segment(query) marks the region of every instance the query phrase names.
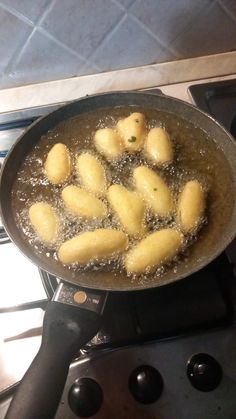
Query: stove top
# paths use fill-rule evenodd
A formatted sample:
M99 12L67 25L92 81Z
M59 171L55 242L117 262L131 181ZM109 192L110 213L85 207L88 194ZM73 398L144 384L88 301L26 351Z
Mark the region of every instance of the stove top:
M181 335L232 324L234 320L234 311L236 283L232 265L229 261L227 255L224 253L205 268L188 278L167 286L140 292L118 293L109 293L103 316L102 328L96 336L84 349L89 350L114 348L151 340L159 340ZM48 277L45 282L51 285L51 291L56 290L56 285L52 276L45 273Z
M105 309L102 329L78 354L78 359L72 363L56 419L84 417L78 407L77 393L82 384L87 392L94 391L88 416L88 405L84 406L87 417L92 416L96 418L125 418L199 419L200 415L207 419L212 417L228 419L235 417L236 405L232 393L236 386L236 358L234 362L233 350L236 340L235 333L236 279L234 275L236 251L234 242L223 254L205 268L188 278L174 284L148 291L109 294ZM11 394L35 355L40 344L43 313L48 300L52 298L59 282L56 278L37 268L24 258L8 239L0 225L1 278L5 278L0 283L0 322L3 326L0 344L0 382L0 401L0 419L4 418ZM0 159L3 159L10 146L15 140L32 121L62 105L54 104L48 107L28 109L19 113L11 112L0 116ZM229 83L236 87L236 80L230 80L220 93L216 85L209 84L190 87L190 92L196 104L207 111L218 108L219 96L225 101L225 95L229 97L231 106L234 106ZM218 370L218 382L211 392L196 388L191 381L191 364L198 365L208 365L215 381ZM144 380L143 387L148 389L147 393L141 391L137 380ZM199 362L193 361L193 354L200 355ZM189 378L185 371L188 363L190 371ZM213 105L212 96L216 97L217 106ZM213 356L213 361L204 358L209 355ZM231 122L227 118L227 128L231 127ZM154 387L159 389L159 393L152 392ZM230 110L231 119L235 114ZM95 407L94 399L99 401ZM204 353L203 362L200 354ZM85 381L81 383L81 376Z
M193 98L195 103L198 107L211 115L218 121L230 132L236 137L236 131L234 127L236 116L236 80L225 80L215 83L207 83L203 84L193 85L189 87L189 92Z

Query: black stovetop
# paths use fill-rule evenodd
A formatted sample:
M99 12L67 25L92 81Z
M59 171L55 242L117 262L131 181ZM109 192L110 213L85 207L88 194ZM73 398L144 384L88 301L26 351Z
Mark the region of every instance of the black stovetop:
M166 286L144 291L122 293L116 292L109 293L103 316L103 325L97 336L88 344L87 348L113 347L152 340L163 339L218 327L232 324L234 320L234 305L236 301L236 279L233 273L233 266L229 261L227 255L224 253L206 267L187 278ZM50 297L52 297L57 284L54 277L43 272L43 279Z
M236 132L233 126L233 122L236 118L236 79L232 79L228 80L217 82L206 83L193 85L189 87L189 91L195 103L198 107L212 116L226 128L230 132L235 136Z

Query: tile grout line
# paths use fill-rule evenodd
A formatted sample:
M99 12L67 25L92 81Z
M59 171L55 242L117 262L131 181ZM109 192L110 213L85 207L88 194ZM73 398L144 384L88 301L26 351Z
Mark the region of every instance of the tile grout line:
M89 57L85 57L80 54L73 49L69 47L63 42L59 40L55 37L50 32L45 29L41 27L37 27L38 31L45 35L47 37L52 40L58 45L60 46L66 50L71 53L78 58L82 59L85 63L90 63L94 65L100 69L101 71L100 67L99 67L91 61ZM109 34L110 32L107 34L105 34L100 43L98 47L99 48L100 46ZM119 22L122 18L122 15L121 18L116 21L115 26L112 30L113 31L118 24ZM115 0L112 0L113 3L117 5L115 2ZM94 52L93 51L91 55L93 55ZM56 2L56 0L52 0L55 2Z
M114 27L112 28L110 32L106 33L105 35L96 49L89 55L88 59L89 59L92 64L93 62L93 58L96 57L97 53L98 53L102 46L107 45L105 44L109 41L113 34L117 29L122 24L125 19L127 15L125 12L116 23Z
M215 5L217 0L213 0L211 4L210 2L209 4L205 9L205 6L203 6L200 8L198 13L194 16L194 20L196 20L201 14L204 9L206 11L204 12L209 12L214 6ZM185 27L183 31L172 40L173 43L179 36L181 36L185 33L192 24L193 20L193 18Z
M71 48L69 47L65 44L59 40L51 34L48 31L41 27L37 27L36 30L47 38L51 40L56 44L62 48L76 57L84 61L86 61L86 58L81 55Z
M84 61L83 66L87 64L91 64L95 66L98 71L103 71L97 64L92 62L89 58L90 57L86 58L81 55L56 38L52 35L45 29L39 26L45 18L46 16L54 5L57 0L52 0L48 5L46 9L34 24L29 19L30 26L32 26L32 30L25 40L23 41L23 45L10 61L7 66L3 73L4 74L8 73L13 70L16 65L29 42L36 30L40 32L44 36L49 39L50 39L59 46L76 57ZM28 19L23 15L14 10L15 14L19 14L20 18L23 17L23 20L28 21ZM6 10L11 13L11 11L6 7ZM117 20L116 27L119 22L121 20ZM105 39L107 35L106 33ZM1 6L1 1L0 4Z
M83 73L84 70L82 69L86 68L87 63L88 64L91 64L98 73L102 72L102 69L100 68L95 64L91 62L87 61L82 65L82 66L77 68L76 72L82 71L82 73L77 74L77 77L81 76L94 74L93 72L91 73Z
M18 53L17 51L13 54L3 72L3 75L10 75L10 73L14 68L14 67L16 64L22 51L24 50L26 44L27 46L29 39L31 39L33 32L34 34L35 29L33 26L32 29L30 33L24 38L18 48Z
M83 62L82 70L86 65L87 64L94 66L97 71L99 72L103 71L102 70L99 66L88 59L87 58L84 64ZM86 74L87 73L83 74L86 75Z
M102 71L102 69L98 66L100 65L98 65L95 63L94 63L88 59L86 59L86 63L91 64L96 67L97 70Z
M168 46L147 26L138 18L132 14L129 10L136 0L133 0L130 5L126 8L117 0L111 0L123 13L121 17L117 21L110 31L105 33L98 46L91 53L88 58L85 58L76 51L68 46L51 34L47 30L40 26L47 15L55 4L57 0L51 0L44 11L34 23L24 15L9 6L4 5L0 0L0 6L5 10L27 25L31 30L19 46L15 54L10 59L6 67L3 71L3 75L6 75L15 68L35 32L37 31L47 38L69 53L82 60L81 67L83 67L87 64L91 64L100 71L102 71L100 67L94 62L92 60L97 57L102 47L107 44L118 28L120 27L127 17L138 23L142 29L152 37L160 46L168 51L175 56L181 57L176 48L171 49L171 44ZM223 4L221 0L214 0L214 2L209 4L206 8L207 12L217 4L227 16L236 23L236 18L227 7ZM184 34L192 24L192 19L186 26L181 34ZM204 7L201 7L196 15L194 19L203 13Z
M139 19L135 16L131 14L129 16L142 25L143 25L143 28L147 30L147 34L148 33L163 47L168 50L179 58L183 58L182 53L181 55L177 49L173 49L169 46L167 45L157 36ZM195 20L201 13L203 9L204 11L205 6L202 6L197 14L194 18ZM218 0L213 0L213 2L212 4L210 3L206 10L208 10L212 8L216 2ZM184 32L183 33L191 26L192 22L192 21L184 28ZM179 35L177 37L172 40L172 42L176 39L177 39Z
M28 18L20 12L15 9L12 7L5 4L1 1L0 2L0 7L11 14L15 17L22 21L26 24L32 27L34 26L34 22Z
M6 71L10 76L10 72L12 72L19 61L20 58L22 54L27 46L29 42L36 30L37 25L46 15L56 0L51 0L51 2L49 2L46 8L42 14L41 14L33 25L31 32L29 33L27 37L18 49L18 52L15 52L17 53L13 55L6 68L4 71L5 76L6 75Z
M119 0L113 0L111 1L119 7L119 8L125 12L127 12L134 3L136 0L132 0L129 6L128 7L122 6L124 5L120 3Z
M43 34L65 49L69 52L71 52L71 53L79 58L80 58L86 62L93 64L94 63L90 61L89 57L85 57L80 54L73 49L69 47L63 42L59 40L47 30L41 27L38 27L38 30ZM104 39L107 37L107 34L105 34L101 41L101 42L98 48L99 48ZM122 17L115 23L115 27L119 22ZM113 4L116 4L117 8L118 7L114 0L112 0ZM56 0L52 0L55 2L56 2ZM113 31L114 27L112 30ZM94 53L93 51L92 54Z
M2 77L3 76L9 75L9 73L14 65L15 59L17 58L24 46L34 29L34 24L32 21L12 7L6 5L0 1L0 7L27 25L31 30L24 38L21 43L18 47L18 52L16 51L9 60L9 61L4 69L2 73Z
M83 66L83 67L87 64L94 66L98 72L101 72L102 70L97 64L92 62L91 60L87 59L86 60L86 61Z
M51 3L49 3L47 10L43 13L41 17L38 21L36 25L35 25L37 30L42 34L53 41L58 45L66 50L71 53L78 58L84 60L84 57L82 56L74 50L59 40L55 37L48 31L42 27L40 26L43 21L55 4L57 0L52 0Z
M37 30L39 32L47 38L52 40L54 43L58 45L65 50L80 59L85 60L84 58L68 47L49 34L48 32L39 26L54 5L56 1L57 0L52 0L48 5L44 12L42 14L35 23L35 25L25 42L24 44L16 56L14 56L14 60L13 60L11 68L7 70L13 71L20 59L22 55L29 43L32 37Z
M232 12L220 1L222 0L216 0L218 5L233 22L236 23L236 18Z
M42 14L41 15L36 22L35 27L38 27L45 18L52 8L56 2L56 0L51 0L51 2L49 2L46 8Z
M144 31L150 35L161 47L171 52L171 54L177 58L177 57L181 57L181 55L177 50L173 49L169 46L166 45L162 40L158 38L158 36L153 33L144 23L135 16L133 14L129 14L129 18L131 19L140 25Z

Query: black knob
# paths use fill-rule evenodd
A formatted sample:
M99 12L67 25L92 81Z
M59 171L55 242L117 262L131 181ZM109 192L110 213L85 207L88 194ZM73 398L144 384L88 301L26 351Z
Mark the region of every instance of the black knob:
M144 365L136 368L131 374L129 380L129 389L134 398L139 402L145 404L149 404L154 402L159 399L162 393L163 389L163 381L162 377L158 371L154 368L148 365Z
M197 389L201 391L206 392L211 391L217 388L222 378L222 369L219 363L211 356L207 354L203 353L193 355L188 361L187 364L187 375L192 385Z
M102 404L103 400L103 393L101 388L99 384L94 380L90 378L81 378L74 383L70 389L68 396L69 405L72 411L79 417L88 417L93 415L98 412Z

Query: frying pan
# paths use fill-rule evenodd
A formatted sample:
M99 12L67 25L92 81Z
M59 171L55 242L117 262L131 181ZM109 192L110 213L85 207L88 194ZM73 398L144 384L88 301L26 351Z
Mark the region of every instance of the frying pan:
M169 97L155 94L136 92L116 92L87 97L66 105L37 121L19 138L10 151L3 165L0 183L0 207L3 224L10 238L23 253L33 262L46 271L62 279L53 300L48 303L44 319L42 342L39 352L25 375L9 409L6 418L11 419L32 419L53 418L57 408L68 372L69 364L80 348L96 334L101 324L101 315L103 311L108 291L125 291L140 290L159 286L176 281L189 276L209 263L221 253L236 235L236 206L235 202L236 190L236 143L229 133L217 122L213 118L196 108L182 101ZM231 212L229 218L222 214L221 228L206 250L203 245L198 252L197 257L190 258L190 262L180 264L177 271L169 269L163 278L154 277L147 281L129 281L124 273L118 277L110 272L76 272L68 270L56 261L41 254L36 253L24 237L16 224L12 207L11 191L18 171L25 157L47 131L53 128L62 121L89 111L95 113L101 109L132 105L144 109L156 109L174 114L198 127L213 139L219 149L223 152L230 174L230 190ZM227 189L222 195L222 201L227 198ZM219 167L219 176L223 168Z

